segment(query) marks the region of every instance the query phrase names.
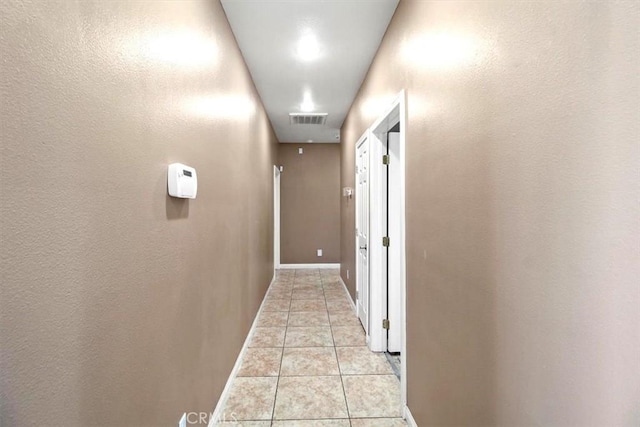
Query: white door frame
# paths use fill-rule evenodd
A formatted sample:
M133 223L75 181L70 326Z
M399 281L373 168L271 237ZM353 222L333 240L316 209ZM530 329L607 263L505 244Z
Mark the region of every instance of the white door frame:
M387 335L382 323L387 311L386 278L386 264L384 257L385 252L382 242L386 226L386 201L384 196L386 189L386 169L382 162L382 157L386 152L386 135L391 128L399 122L400 126L400 166L400 199L399 216L401 221L399 242L391 241L390 245L400 244L400 257L401 329L402 342L401 349L401 395L403 407L406 406L406 248L406 209L405 186L406 140L406 108L405 93L403 89L398 95L390 107L369 129L370 170L369 174L370 204L369 256L370 273L369 277L370 289L369 297L370 303L369 345L372 351L382 352L387 350Z
M280 267L280 177L281 173L279 167L274 165L274 185L273 189L274 199L273 203L274 209L274 232L273 236L274 248L274 271Z

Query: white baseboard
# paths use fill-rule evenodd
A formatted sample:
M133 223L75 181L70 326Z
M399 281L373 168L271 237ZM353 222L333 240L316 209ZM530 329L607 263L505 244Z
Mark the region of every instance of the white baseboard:
M253 335L263 308L264 302L267 298L264 298L252 324L251 328L246 338L242 348L238 356L224 388L221 394L217 404L209 420L208 427L214 427L218 422L224 410L233 383L241 366L242 361ZM275 273L267 291L268 292L276 278Z
M349 298L348 298L351 305L353 311L356 315L357 317L357 311L355 303L352 298L345 283L342 279L342 277L339 277L340 281L343 286L345 291L347 294Z
M409 427L418 427L416 422L409 409L408 406L405 406L404 409L404 417Z
M323 263L325 264L317 263L312 264L280 264L279 268L282 269L336 269L340 268L340 263Z

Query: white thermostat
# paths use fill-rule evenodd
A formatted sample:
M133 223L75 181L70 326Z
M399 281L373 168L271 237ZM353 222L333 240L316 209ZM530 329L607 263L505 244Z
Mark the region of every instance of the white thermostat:
M197 192L197 177L196 170L193 168L180 163L174 163L169 165L168 170L168 189L169 195L173 197L195 199Z

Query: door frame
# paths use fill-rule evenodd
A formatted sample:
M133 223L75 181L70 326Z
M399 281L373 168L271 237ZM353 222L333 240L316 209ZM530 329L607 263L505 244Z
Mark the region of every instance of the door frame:
M355 297L356 315L360 321L361 316L359 300L365 293L363 293L361 279L359 260L360 253L359 242L358 218L360 217L359 204L359 198L363 196L357 191L358 185L358 147L365 143L368 143L368 174L370 170L371 157L370 152L369 130L366 130L363 134L357 141L354 148L355 158L355 202L355 266L356 298ZM370 314L370 284L366 294L367 296L367 318L365 330L367 344L369 341L369 331L371 315ZM368 272L367 277L370 281L371 261L367 252L367 260ZM366 222L368 227L367 234L369 240L370 226L370 220ZM369 181L367 186L370 194L370 185ZM369 175L368 182L371 177Z
M400 125L399 145L400 169L400 199L399 216L401 220L399 242L390 241L390 245L400 244L400 281L401 303L401 401L404 408L406 404L406 321L407 317L406 298L406 137L406 95L404 90L398 94L393 102L383 115L378 118L368 130L369 138L370 161L369 178L370 206L369 255L370 274L369 279L370 290L369 297L370 304L369 331L370 339L369 344L372 351L382 352L387 350L387 335L382 323L387 311L386 266L382 241L386 228L386 201L384 196L386 189L386 170L382 162L382 157L386 152L386 135L399 121Z
M281 172L278 166L274 165L273 192L274 197L273 202L274 210L273 212L274 224L273 241L274 245L273 249L274 257L274 271L280 268L280 219L280 182Z

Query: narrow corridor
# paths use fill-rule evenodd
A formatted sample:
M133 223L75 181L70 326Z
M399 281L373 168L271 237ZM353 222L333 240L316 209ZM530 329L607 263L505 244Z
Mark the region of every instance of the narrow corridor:
M255 330L237 376L234 381L219 425L238 425L256 427L276 426L391 427L407 425L401 418L400 383L384 355L370 352L366 345L364 332L353 310L352 304L340 279L338 270L279 270L276 279L265 297Z

